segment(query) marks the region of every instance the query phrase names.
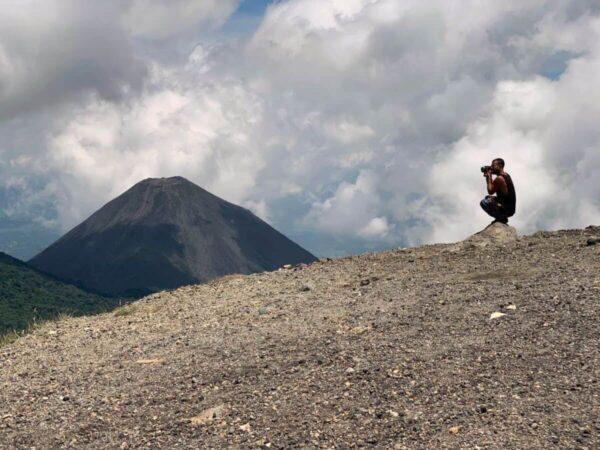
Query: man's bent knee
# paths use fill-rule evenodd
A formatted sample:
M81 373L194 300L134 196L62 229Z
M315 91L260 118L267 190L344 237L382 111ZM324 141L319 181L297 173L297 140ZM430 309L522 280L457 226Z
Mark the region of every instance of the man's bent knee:
M490 209L491 205L491 203L487 196L485 198L480 201L480 207L486 211L487 211Z

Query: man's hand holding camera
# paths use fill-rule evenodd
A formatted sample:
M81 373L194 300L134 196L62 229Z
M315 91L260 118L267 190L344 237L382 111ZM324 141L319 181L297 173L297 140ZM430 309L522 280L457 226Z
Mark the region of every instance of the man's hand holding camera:
M482 168L481 166L481 171L486 179L488 179L492 177L492 167L490 166L483 166Z

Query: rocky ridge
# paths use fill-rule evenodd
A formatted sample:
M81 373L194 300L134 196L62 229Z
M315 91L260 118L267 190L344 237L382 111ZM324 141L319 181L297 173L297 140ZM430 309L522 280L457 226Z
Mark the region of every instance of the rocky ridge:
M599 353L600 245L593 244L600 234L600 226L580 230L565 230L497 241L488 234L484 244L435 245L321 261L308 265L288 266L276 272L224 277L207 283L154 294L134 304L101 316L62 320L43 327L0 350L0 448L407 448L598 448L600 444Z

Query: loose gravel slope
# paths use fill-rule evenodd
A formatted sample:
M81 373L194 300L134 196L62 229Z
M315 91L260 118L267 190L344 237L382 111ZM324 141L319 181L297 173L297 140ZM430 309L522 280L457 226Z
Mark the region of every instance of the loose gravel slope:
M52 322L0 350L0 448L408 448L600 448L599 349L600 245L586 245L587 240L600 234L599 226L580 230L543 232L503 245L436 245L318 262L270 273L227 277L212 282L153 295L110 314Z

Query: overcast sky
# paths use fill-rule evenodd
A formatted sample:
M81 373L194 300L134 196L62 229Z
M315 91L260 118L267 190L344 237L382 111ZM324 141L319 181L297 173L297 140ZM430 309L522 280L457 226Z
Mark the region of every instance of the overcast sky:
M522 234L544 229L583 227L600 222L600 2L596 0L426 0L284 0L273 3L257 0L0 0L0 217L23 220L47 229L64 231L143 178L181 175L229 201L245 206L308 249L322 256L462 239L491 221L478 207L486 189L478 167L502 156L517 187L517 213L512 222Z

